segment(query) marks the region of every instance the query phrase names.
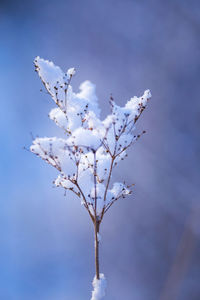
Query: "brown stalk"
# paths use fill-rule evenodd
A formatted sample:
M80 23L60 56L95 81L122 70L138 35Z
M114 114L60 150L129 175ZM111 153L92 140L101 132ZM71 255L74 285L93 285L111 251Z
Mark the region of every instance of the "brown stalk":
M94 180L95 196L95 200L94 217L94 222L95 240L95 260L96 274L96 278L98 281L100 277L99 274L99 242L98 237L100 226L101 219L100 221L99 218L97 214L97 184L96 180L97 172L96 152L95 150L93 151L94 155Z

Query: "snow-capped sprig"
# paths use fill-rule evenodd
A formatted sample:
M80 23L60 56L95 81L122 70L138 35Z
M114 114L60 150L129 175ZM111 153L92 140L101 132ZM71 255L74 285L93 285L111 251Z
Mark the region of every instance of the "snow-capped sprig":
M130 187L123 183L114 183L112 188L109 188L113 170L119 162L127 157L126 150L140 138L141 134L135 134L135 124L144 110L152 94L147 89L141 97L133 97L122 107L118 106L111 95L110 99L111 113L103 120L100 119L100 111L94 85L90 81L86 81L81 84L79 93L74 93L71 84L72 77L75 75L75 68L70 68L66 73L52 63L37 56L35 62L35 67L45 87L57 106L50 111L49 118L65 131L66 137L62 139L56 137L46 138L36 138L30 148L32 152L39 156L58 170L59 174L56 180L54 181L55 185L71 191L77 195L88 212L93 222L95 231L95 251L96 273L93 283L94 287L98 289L102 285L97 281L106 278L102 274L100 279L99 266L99 241L98 237L100 225L106 212L118 199L123 198L131 193ZM92 299L101 299L94 296L97 295L102 295L105 293L96 293L94 290Z
M74 72L70 69L65 73L57 66L54 65L53 62L46 61L38 56L34 59L35 69L38 73L46 89L60 109L64 112L66 112L67 100L68 97L70 97L70 91L68 91L69 86L72 76Z

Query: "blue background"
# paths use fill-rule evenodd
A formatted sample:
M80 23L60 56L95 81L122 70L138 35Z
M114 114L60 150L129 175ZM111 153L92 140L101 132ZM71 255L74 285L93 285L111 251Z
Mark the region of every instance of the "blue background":
M113 179L135 184L133 195L115 204L104 219L101 230L102 238L100 268L109 281L105 300L158 300L200 300L200 248L199 159L200 143L199 139L200 117L199 85L200 69L200 1L118 0L66 0L16 1L0 1L0 79L1 93L0 126L1 140L0 155L1 159L0 228L0 300L81 300L90 298L92 279L94 275L93 228L86 211L70 193L65 198L63 190L51 187L58 172L27 151L23 150L23 146L29 147L32 141L30 132L41 137L63 134L47 116L54 103L45 92L39 92L42 85L33 67L33 61L36 55L53 61L65 70L70 67L78 68L73 84L76 91L83 80L89 79L96 84L103 117L109 112L108 100L111 92L117 103L123 105L132 95L141 95L145 89L150 87L153 97L138 124L138 132L144 129L148 131L129 152L129 158L115 171Z

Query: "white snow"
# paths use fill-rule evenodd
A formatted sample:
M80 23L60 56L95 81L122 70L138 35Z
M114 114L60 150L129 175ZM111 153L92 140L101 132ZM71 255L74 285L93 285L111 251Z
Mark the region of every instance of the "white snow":
M69 145L83 146L81 147L85 148L89 147L88 148L97 150L100 147L101 143L100 137L99 137L97 133L92 130L86 129L85 129L82 127L81 127L73 131L73 135L69 137L68 142Z
M121 195L126 195L130 193L130 191L123 183L115 182L113 185L113 189L112 187L111 192L115 198L119 197Z
M55 122L58 126L66 130L68 129L68 120L66 116L61 109L56 107L51 110L49 114L49 118Z
M92 283L94 290L92 292L92 296L91 300L98 300L102 299L105 295L105 291L107 284L105 277L103 273L100 274L100 279L98 280L96 279L96 275L94 278Z
M98 106L98 99L96 95L96 86L88 80L86 80L79 86L80 92L76 94L77 99L79 100L78 103L80 103L84 101L89 106L89 110L94 112L94 113L98 118L100 114L100 110Z
M69 70L68 68L67 75L70 76L74 76L76 72L75 69L76 68L70 68Z

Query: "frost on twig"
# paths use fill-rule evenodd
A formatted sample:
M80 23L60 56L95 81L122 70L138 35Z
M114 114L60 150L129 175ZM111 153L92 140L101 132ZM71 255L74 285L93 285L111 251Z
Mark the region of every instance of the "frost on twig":
M56 105L49 113L49 118L55 122L65 133L65 138L50 137L38 138L34 139L30 150L35 154L57 169L58 175L54 182L57 187L61 187L74 193L80 198L82 204L86 209L94 224L95 232L95 248L96 276L93 283L95 289L93 293L93 299L101 299L99 295L103 295L104 291L105 281L104 275L99 273L99 254L98 250L99 240L99 227L105 214L114 203L119 199L131 194L131 186L124 183L116 182L111 187L110 185L113 169L117 166L119 162L127 157L127 149L137 141L144 132L140 134L135 134L135 124L145 108L151 96L150 90L146 90L141 97L134 97L127 101L123 107L118 106L112 96L109 101L111 112L104 120L100 120L100 110L94 84L89 81L83 82L80 86L80 90L77 94L72 90L71 82L72 78L75 74L75 69L71 68L65 73L57 66L50 62L39 57L34 60L35 68L39 75L48 93L49 93Z

